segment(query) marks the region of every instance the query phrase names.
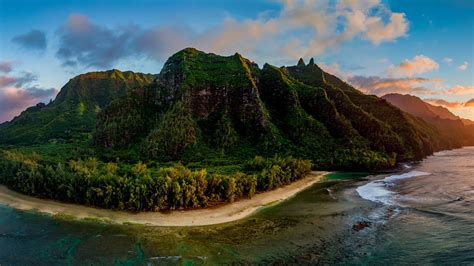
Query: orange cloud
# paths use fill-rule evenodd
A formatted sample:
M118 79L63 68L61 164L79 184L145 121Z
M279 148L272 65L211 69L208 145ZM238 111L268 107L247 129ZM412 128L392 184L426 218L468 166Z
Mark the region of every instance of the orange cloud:
M461 102L451 102L441 99L425 99L425 101L431 104L438 106L442 106L450 108L458 108L463 107L464 104Z
M471 99L465 103L464 106L467 107L474 107L474 99Z
M410 77L414 75L426 73L435 70L439 68L439 64L435 61L427 56L421 55L416 55L412 60L406 59L398 65L392 65L387 69L387 73L391 76L406 76Z
M447 94L473 94L474 92L474 86L462 86L458 85L446 91Z
M347 81L356 87L363 92L368 94L379 95L379 96L384 95L390 93L413 94L413 93L418 94L428 95L437 94L437 92L431 89L424 87L423 85L431 83L438 83L443 81L436 79L430 79L418 77L410 78L384 78L376 76L367 77L361 76L348 77Z

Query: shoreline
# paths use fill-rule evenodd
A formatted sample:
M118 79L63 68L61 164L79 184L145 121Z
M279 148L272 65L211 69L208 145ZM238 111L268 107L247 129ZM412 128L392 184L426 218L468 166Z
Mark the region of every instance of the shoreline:
M34 211L45 214L70 216L80 220L94 220L106 222L110 222L114 224L140 224L150 226L202 226L220 224L234 221L242 219L256 212L259 208L276 204L292 197L316 183L321 181L329 172L312 171L307 176L288 185L269 191L256 194L250 199L240 199L232 203L226 203L212 207L206 208L186 210L174 210L166 213L156 212L141 212L135 213L124 211L116 211L108 209L102 209L75 204L58 202L53 200L36 198L13 191L0 184L0 204L5 205L18 210L27 211Z

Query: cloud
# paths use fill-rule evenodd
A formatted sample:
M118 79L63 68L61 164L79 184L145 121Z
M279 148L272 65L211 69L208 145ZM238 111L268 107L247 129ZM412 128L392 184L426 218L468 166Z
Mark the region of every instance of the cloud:
M380 17L371 17L367 19L367 30L364 34L364 38L371 40L375 44L380 44L381 42L394 40L399 37L404 36L408 30L408 24L404 13L394 13L390 15L390 21L385 24Z
M441 99L425 99L423 100L431 104L438 106L442 106L450 108L458 108L463 107L464 104L461 102L452 102Z
M351 73L346 72L341 70L341 68L339 64L337 63L328 64L322 63L318 63L318 66L322 68L324 71L337 76L338 77L344 79L348 79L353 76L351 74Z
M0 75L0 88L4 88L10 86L20 87L31 82L36 80L38 78L34 75L30 73L26 72L20 76L16 76Z
M462 86L458 85L446 91L447 94L474 94L474 86Z
M441 106L442 106L455 109L456 108L463 108L463 107L467 108L474 107L474 99L471 99L463 103L464 102L454 101L449 101L442 99L426 99L424 100L434 105Z
M0 123L11 119L25 109L42 101L47 101L55 96L58 90L51 88L45 89L31 83L36 81L36 76L28 72L24 72L17 76L5 75L0 75Z
M453 62L453 59L449 57L444 57L443 60L445 63L450 64Z
M52 88L48 89L44 89L36 87L21 88L11 87L0 89L0 123L10 120L28 107L36 104L40 102L49 100L57 94L57 90Z
M363 92L369 94L381 96L390 93L413 94L413 93L417 94L428 95L437 94L437 92L429 88L423 86L423 85L437 83L441 82L441 80L434 79L430 79L418 77L410 78L387 78L375 76L371 76L367 77L363 76L355 76L347 78L347 81L354 86Z
M150 58L160 60L164 59L180 49L185 48L186 44L190 43L190 39L194 37L196 33L191 28L183 26L178 27L166 26L161 27L154 27L140 32L134 39L130 48L133 52L138 54L143 53Z
M411 77L415 75L426 73L438 69L440 65L435 61L427 56L421 55L416 55L412 60L406 59L398 65L394 65L390 66L387 70L388 75L393 76L406 76Z
M40 50L45 50L45 49L47 45L46 36L44 32L39 30L34 29L29 32L25 34L21 34L16 36L12 38L12 41L18 44L27 49Z
M471 99L467 101L464 105L466 107L474 107L474 99Z
M9 61L4 61L0 62L0 72L7 73L11 72L13 67L13 62Z
M464 61L463 64L459 65L458 68L460 71L464 71L468 68L469 64L467 61Z
M109 67L119 60L131 56L143 56L160 60L183 48L191 46L203 50L219 53L229 53L240 52L250 56L256 55L267 56L278 54L291 59L318 55L343 43L357 38L369 41L375 45L405 36L408 30L408 22L404 13L395 13L378 0L354 0L337 2L328 0L280 0L280 10L272 12L270 17L268 12L259 14L255 18L240 20L228 17L213 27L199 31L184 25L162 25L148 28L132 25L110 28L93 23L85 16L73 13L57 32L60 40L57 55L65 66L75 66L79 64L87 66Z
M338 44L349 41L357 37L370 41L374 44L377 45L383 42L392 41L400 37L405 36L408 30L408 23L404 13L394 13L390 10L378 0L363 0L339 1L335 5L330 1L324 1L308 0L304 1L292 0L284 1L284 9L275 20L279 29L278 34L301 30L310 30L311 34L306 38L302 40L299 36L295 36L286 43L286 47L290 47L293 49L282 49L282 51L291 51L288 55L294 58L312 56L321 54L327 49L336 47ZM299 39L298 43L295 39Z
M118 60L130 54L129 46L135 31L134 26L122 27L113 30L94 24L85 16L78 14L71 14L65 24L61 26L57 32L59 36L59 47L56 54L62 62L64 66L75 66L78 64L82 64L86 66L109 67Z

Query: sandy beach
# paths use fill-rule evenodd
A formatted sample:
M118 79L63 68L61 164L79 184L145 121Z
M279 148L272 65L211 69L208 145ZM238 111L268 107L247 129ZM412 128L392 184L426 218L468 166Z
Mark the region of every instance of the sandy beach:
M55 215L59 214L68 216L72 216L78 219L87 219L102 220L120 224L128 223L149 225L150 226L200 226L218 224L234 221L248 216L256 211L259 207L275 204L291 197L303 190L320 181L328 172L318 172L314 171L304 178L286 186L270 191L257 194L250 199L241 199L233 203L220 205L215 207L190 210L176 210L165 213L155 212L143 212L135 213L102 209L73 204L63 203L52 200L40 199L24 195L13 191L4 186L0 186L0 204L6 205L16 209L28 211L32 210L37 212Z

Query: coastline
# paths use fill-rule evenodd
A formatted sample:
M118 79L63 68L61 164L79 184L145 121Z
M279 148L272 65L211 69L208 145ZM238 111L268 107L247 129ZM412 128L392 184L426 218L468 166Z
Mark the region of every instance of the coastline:
M200 226L220 224L235 221L246 217L252 214L261 207L275 204L292 197L302 191L323 179L329 172L312 171L305 177L288 185L267 192L259 193L248 199L240 199L232 203L223 204L211 208L207 208L187 210L176 210L165 213L157 212L143 212L135 213L124 211L117 211L61 202L45 199L41 199L29 196L10 190L4 186L0 186L0 204L5 205L18 210L31 211L53 215L62 215L84 220L93 220L110 222L116 224L139 224L151 226Z

